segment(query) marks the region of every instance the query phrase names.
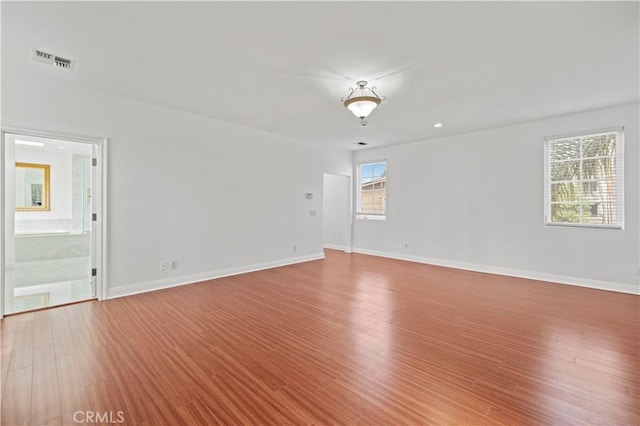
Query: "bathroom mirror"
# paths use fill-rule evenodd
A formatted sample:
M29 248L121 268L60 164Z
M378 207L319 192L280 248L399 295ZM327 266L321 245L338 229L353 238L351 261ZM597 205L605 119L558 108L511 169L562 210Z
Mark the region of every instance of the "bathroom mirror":
M16 163L15 184L16 211L26 212L31 211L49 211L50 207L49 203L50 197L50 165L45 164L23 163Z

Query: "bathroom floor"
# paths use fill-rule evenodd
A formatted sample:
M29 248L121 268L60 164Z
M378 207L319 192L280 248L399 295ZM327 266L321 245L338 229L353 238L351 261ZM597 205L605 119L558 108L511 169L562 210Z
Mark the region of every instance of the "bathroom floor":
M16 263L12 266L7 265L5 279L5 314L8 314L89 299L93 296L92 282L90 270L91 261L89 257L75 257L60 259Z

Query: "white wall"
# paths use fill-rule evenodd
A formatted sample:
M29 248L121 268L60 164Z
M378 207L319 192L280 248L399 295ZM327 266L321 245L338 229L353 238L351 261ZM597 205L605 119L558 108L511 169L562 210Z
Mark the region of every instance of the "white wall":
M639 111L638 104L633 104L425 141L357 152L353 161L388 159L387 221L356 220L354 226L354 250L447 265L627 291L638 292L639 236ZM544 227L543 222L543 188L544 181L543 138L547 136L621 125L625 126L625 229L621 230L556 227Z
M309 210L322 210L323 172L351 174L351 152L324 149L275 135L137 101L87 90L74 89L65 84L42 80L26 74L11 74L3 70L2 79L2 124L57 132L109 138L108 200L109 204L108 295L115 296L163 287L233 272L313 258L322 256L322 216L309 216ZM177 260L179 269L160 272L160 260ZM314 200L304 199L307 192L315 193Z
M345 176L332 174L324 174L323 213L323 241L325 247L350 251L350 204L351 180L349 176Z

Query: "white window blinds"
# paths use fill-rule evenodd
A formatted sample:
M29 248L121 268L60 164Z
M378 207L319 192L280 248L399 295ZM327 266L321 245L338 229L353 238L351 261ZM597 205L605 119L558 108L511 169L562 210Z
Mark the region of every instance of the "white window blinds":
M624 223L623 183L623 135L622 128L608 131L572 136L549 138L545 141L545 223L549 225L565 225L622 228Z

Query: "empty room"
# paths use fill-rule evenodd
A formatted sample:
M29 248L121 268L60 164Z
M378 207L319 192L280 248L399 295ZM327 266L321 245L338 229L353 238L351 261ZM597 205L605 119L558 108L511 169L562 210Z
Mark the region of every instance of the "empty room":
M1 1L0 239L1 425L60 425L93 424L160 425L640 425L640 2L634 1L508 2L341 2Z

